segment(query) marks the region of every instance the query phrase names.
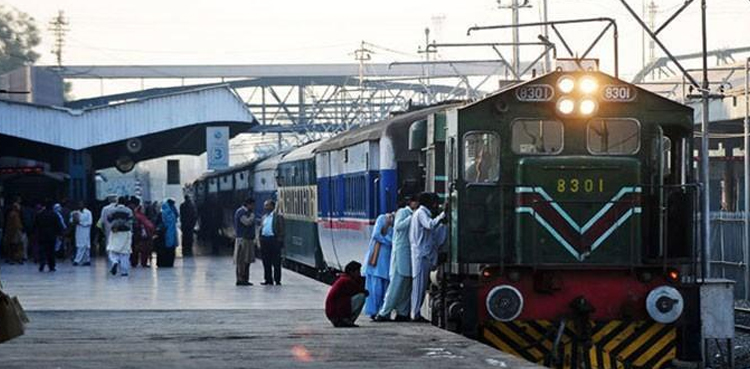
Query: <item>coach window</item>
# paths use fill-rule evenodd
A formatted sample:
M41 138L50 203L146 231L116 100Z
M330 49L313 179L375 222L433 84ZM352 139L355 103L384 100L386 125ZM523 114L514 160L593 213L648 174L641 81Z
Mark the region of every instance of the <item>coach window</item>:
M553 120L525 119L520 119L513 122L512 127L512 135L511 144L513 152L517 154L551 155L561 153L563 146L563 126L561 122Z
M469 132L464 137L464 180L468 183L493 183L499 181L500 161L499 146L500 142L498 134L490 132Z
M638 121L631 119L596 119L589 122L587 130L587 146L590 153L596 155L632 155L638 153L640 146L640 127Z

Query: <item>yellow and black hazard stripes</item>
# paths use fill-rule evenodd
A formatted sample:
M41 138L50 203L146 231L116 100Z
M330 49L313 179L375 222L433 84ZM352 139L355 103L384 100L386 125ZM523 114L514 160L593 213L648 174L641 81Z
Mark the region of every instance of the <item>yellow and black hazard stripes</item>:
M559 330L559 323L537 320L536 321L488 322L483 328L484 340L502 350L536 363L554 368L567 369L619 369L632 368L643 369L658 368L676 356L676 331L673 326L656 323L652 321L623 321L589 322L590 339L580 338L573 322L568 322L565 326L558 346L555 350L554 342Z

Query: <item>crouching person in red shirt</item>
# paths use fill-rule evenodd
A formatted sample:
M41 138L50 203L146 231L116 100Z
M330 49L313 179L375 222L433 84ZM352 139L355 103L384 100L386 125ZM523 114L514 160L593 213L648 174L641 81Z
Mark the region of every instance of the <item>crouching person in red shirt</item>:
M325 304L326 315L335 327L358 327L354 323L359 316L369 293L364 287L364 282L361 276L360 272L362 265L356 261L352 261L346 265L345 270L334 283L328 293Z

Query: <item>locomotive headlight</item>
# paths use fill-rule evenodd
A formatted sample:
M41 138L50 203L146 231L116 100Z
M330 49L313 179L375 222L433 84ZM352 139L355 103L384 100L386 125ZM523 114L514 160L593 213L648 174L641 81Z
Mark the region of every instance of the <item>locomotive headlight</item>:
M588 95L595 93L598 89L598 83L594 78L590 77L583 77L579 82L579 88L582 93Z
M561 114L568 115L573 113L575 109L575 101L570 98L564 97L560 99L559 99L557 103L557 109Z
M560 91L564 94L566 94L570 93L574 90L575 86L575 81L572 77L568 76L562 76L558 81L557 86Z
M652 290L648 295L646 301L646 306L649 316L657 322L664 324L669 324L674 322L680 317L684 307L684 301L682 296L678 290L669 286L661 286Z
M486 301L486 307L488 312L494 319L502 322L506 322L514 320L521 314L524 304L524 300L520 292L515 288L509 285L501 285L493 288L487 296Z
M586 116L591 115L596 111L597 107L597 105L595 101L591 99L585 99L580 102L579 110L580 114L584 115Z

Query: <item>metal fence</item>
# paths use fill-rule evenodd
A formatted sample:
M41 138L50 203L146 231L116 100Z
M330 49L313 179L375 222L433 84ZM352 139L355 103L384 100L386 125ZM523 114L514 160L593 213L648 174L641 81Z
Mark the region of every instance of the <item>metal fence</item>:
M711 273L712 277L731 279L735 281L735 298L738 300L748 300L748 286L749 282L746 274L745 253L749 249L745 245L745 237L744 212L712 212L710 216L711 224Z

